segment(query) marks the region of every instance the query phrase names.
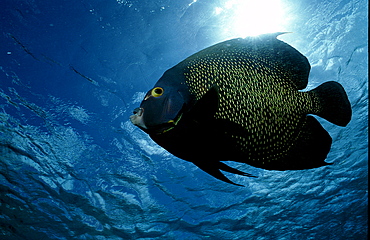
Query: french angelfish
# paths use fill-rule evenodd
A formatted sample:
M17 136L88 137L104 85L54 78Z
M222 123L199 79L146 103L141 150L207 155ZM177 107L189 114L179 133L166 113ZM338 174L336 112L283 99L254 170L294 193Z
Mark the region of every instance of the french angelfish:
M311 114L319 116L336 125L346 126L351 119L352 111L346 92L340 84L334 81L326 82L311 91L299 91L307 87L310 68L308 60L294 48L276 38L280 33L262 35L255 37L239 38L221 42L196 53L166 71L151 90L149 90L141 104L130 118L133 123L145 132L158 144L177 157L191 162L209 174L223 181L237 185L224 176L220 170L246 176L253 176L226 165L223 161L232 161L246 163L252 166L269 170L298 170L315 168L328 165L325 160L330 150L332 140L329 134Z

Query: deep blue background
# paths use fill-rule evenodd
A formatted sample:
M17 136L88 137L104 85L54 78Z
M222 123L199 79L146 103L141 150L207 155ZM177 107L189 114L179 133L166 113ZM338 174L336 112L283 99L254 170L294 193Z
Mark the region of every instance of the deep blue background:
M246 165L230 163L242 170L260 176L256 179L227 175L233 180L247 187L233 186L214 179L190 163L174 157L159 147L127 120L134 108L138 106L144 94L166 70L193 53L220 41L241 36L232 32L224 33L230 23L228 11L215 15L215 7L224 7L227 1L194 1L82 0L78 1L2 0L0 11L0 239L367 239L368 177L368 47L367 43L368 3L364 0L325 1L321 0L303 1L283 0L289 24L278 30L294 32L280 37L308 57L312 67L308 88L313 88L323 82L332 80L340 82L348 93L353 109L353 119L345 129L320 120L333 138L333 144L327 160L334 165L312 170L279 172L256 169Z

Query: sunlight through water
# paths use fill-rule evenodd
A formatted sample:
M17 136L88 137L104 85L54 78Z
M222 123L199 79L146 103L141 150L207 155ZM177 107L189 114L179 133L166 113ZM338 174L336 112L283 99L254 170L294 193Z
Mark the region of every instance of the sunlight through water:
M224 30L223 34L227 36L237 37L256 36L260 34L287 31L284 27L287 24L288 20L285 16L285 10L286 8L280 0L228 0L221 6L215 8L215 14L220 16L223 20Z

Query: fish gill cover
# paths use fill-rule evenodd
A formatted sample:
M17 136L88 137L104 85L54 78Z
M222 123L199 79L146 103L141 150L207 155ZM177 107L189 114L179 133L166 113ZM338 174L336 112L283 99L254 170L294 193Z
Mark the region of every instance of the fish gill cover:
M178 1L97 1L16 1L4 0L0 12L0 219L0 239L342 239L367 239L368 181L368 47L367 43L368 4L365 0L321 1L261 1L261 5L248 1L227 0L215 1L198 0ZM325 160L333 165L315 169L294 171L269 171L243 164L228 162L230 166L259 177L251 178L224 173L231 180L246 187L235 186L216 180L190 163L175 157L152 141L147 135L131 124L129 117L149 90L165 71L192 54L216 43L233 38L279 31L293 32L279 37L307 57L311 65L308 87L304 91L310 90L327 81L335 81L343 85L351 103L353 113L351 122L344 128L333 125L321 118L317 118L333 139L331 150Z

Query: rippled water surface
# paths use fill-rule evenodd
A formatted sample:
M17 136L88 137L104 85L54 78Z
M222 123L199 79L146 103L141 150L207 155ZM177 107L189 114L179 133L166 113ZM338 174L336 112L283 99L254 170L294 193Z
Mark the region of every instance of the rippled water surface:
M259 9L251 3L241 5L240 1L175 0L133 1L111 0L48 1L32 0L6 0L0 10L0 239L267 239L367 239L368 181L368 2L363 0L326 1L322 0L305 1L281 0L281 17L277 31L293 32L278 37L296 48L308 58L312 67L308 88L313 88L326 81L338 81L346 89L353 108L353 119L346 128L339 127L319 119L333 139L333 145L326 161L334 164L317 169L298 171L268 171L230 162L241 170L259 176L255 178L226 175L245 187L234 186L215 179L188 162L174 157L150 140L148 136L129 122L132 110L139 105L146 91L152 87L164 71L195 52L220 41L240 36L240 27L261 23L278 16L262 13L251 19L241 18L243 9Z

